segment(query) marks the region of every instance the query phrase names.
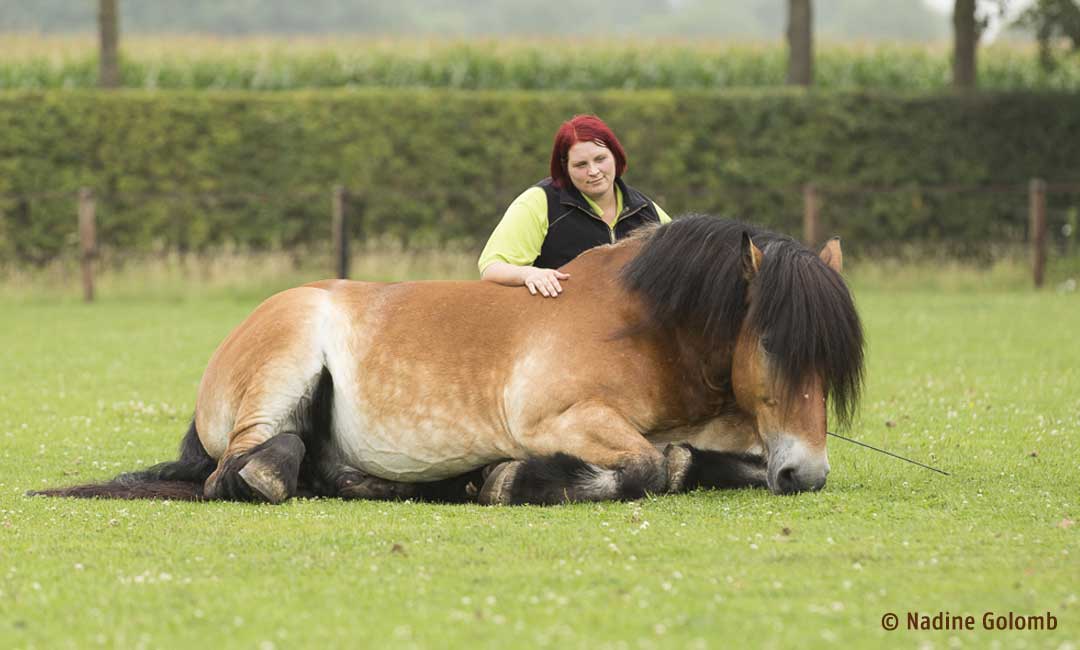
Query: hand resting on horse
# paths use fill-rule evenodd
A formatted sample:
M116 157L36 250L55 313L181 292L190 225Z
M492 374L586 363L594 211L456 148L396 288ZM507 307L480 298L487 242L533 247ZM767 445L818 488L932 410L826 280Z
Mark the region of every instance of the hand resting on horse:
M503 262L494 262L487 267L482 275L482 279L508 286L519 286L524 285L532 295L541 295L545 297L557 297L563 290L560 281L570 280L570 275L555 269L539 268L528 266L518 266Z

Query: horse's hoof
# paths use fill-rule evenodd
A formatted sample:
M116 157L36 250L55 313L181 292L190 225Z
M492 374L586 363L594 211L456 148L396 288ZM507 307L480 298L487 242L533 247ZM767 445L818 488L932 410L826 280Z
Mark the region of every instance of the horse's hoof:
M510 461L498 464L488 472L484 484L479 493L478 502L483 505L510 505L512 496L511 491L513 483L519 469L523 463L519 461Z
M479 493L479 489L476 483L471 481L466 484L465 489L465 494L467 498L472 499L477 498Z
M264 500L272 504L282 503L291 496L287 485L280 477L276 467L267 464L258 459L252 459L239 472L240 476L254 492L258 493Z
M512 461L500 461L496 462L490 463L482 468L480 477L482 483L486 482L488 478L495 469L506 463Z
M681 444L669 444L664 451L667 469L667 475L666 492L671 493L681 492L684 488L686 479L692 464L693 456L689 447Z

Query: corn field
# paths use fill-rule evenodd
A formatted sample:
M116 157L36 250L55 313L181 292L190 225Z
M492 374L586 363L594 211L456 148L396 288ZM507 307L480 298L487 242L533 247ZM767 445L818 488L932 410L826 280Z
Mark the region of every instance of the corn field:
M786 74L786 50L782 44L733 44L699 41L675 40L627 43L548 39L518 40L457 40L314 38L285 40L265 38L219 39L208 36L127 37L121 44L123 86L141 89L213 89L284 90L308 88L417 87L468 89L583 90L650 88L687 90L781 85ZM886 44L842 45L820 44L815 55L815 86L825 89L855 88L930 91L947 88L951 78L950 45ZM93 36L46 37L27 34L0 34L0 89L92 88L97 82L97 52ZM1002 44L980 49L978 83L985 90L1080 90L1080 55L1058 56L1059 65L1049 72L1040 67L1035 46Z

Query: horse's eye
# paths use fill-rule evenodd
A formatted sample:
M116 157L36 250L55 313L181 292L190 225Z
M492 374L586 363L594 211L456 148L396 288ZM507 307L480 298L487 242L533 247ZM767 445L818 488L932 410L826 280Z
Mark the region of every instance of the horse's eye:
M779 402L777 399L770 397L763 397L762 400L763 404L768 407L773 407L777 406Z

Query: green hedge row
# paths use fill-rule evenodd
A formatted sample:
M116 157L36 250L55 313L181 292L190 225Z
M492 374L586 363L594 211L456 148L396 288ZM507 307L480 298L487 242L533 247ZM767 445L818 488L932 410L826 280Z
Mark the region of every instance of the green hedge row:
M98 194L99 240L107 247L142 250L196 250L234 244L244 247L294 247L328 241L331 186L349 187L356 237L391 236L413 245L455 241L480 244L516 194L546 174L551 137L561 121L578 112L597 112L615 128L631 157L627 180L652 196L673 215L691 211L731 215L799 233L802 211L801 184L812 181L826 189L822 211L826 230L860 242L942 239L980 243L1023 237L1026 220L1025 182L1033 176L1058 181L1080 181L1080 94L912 95L862 92L838 94L802 91L549 93L369 90L261 93L48 91L0 93L0 260L46 262L74 248L76 190L86 185ZM1014 192L933 192L926 186L1016 185Z

